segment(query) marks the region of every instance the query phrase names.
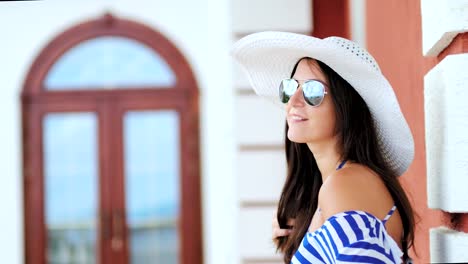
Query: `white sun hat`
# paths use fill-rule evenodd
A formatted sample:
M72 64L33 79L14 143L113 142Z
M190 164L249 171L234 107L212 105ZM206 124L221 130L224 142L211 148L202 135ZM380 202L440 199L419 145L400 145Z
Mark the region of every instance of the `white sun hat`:
M274 32L270 31L251 34L241 39L235 43L231 53L246 72L251 85L257 94L267 98L280 105L278 86L284 78L290 78L294 66L302 57L310 57L321 61L330 67L349 83L357 91L367 104L374 120L380 148L386 161L398 176L402 174L408 169L414 157L414 141L410 130L401 110L394 92L389 82L383 75L375 59L365 50L352 41L339 37L330 37L322 39L299 34L283 32Z

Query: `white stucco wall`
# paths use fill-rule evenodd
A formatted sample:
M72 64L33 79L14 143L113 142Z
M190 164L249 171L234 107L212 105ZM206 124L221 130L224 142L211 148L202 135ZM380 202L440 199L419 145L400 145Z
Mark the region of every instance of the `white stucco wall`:
M444 1L438 0L421 0L422 28L423 46L423 54L426 56L436 56L451 43L453 39L457 34L468 31L468 1L464 0L448 0Z
M286 174L286 162L283 149L285 113L283 109L268 101L255 95L245 73L238 64L232 61L233 68L236 117L235 125L237 148L237 164L238 220L237 224L238 236L238 258L237 263L244 264L262 263L267 264L278 264L283 262L281 254L277 253L275 246L271 238L271 223L277 207L277 203ZM232 39L235 41L248 34L261 31L286 31L305 34L309 34L313 29L312 6L312 0L295 0L293 4L290 0L232 0L231 4L232 8Z
M467 89L468 74L466 70L468 66L468 54L449 54L424 76L424 98L426 145L427 185L427 197L428 207L452 213L468 213L466 189L468 183L466 170L468 166L466 150L468 146L468 129L466 100L468 96ZM468 1L464 0L441 1L435 0L421 0L422 29L423 33L422 46L424 55L433 57L437 56L452 43L457 34L468 31ZM468 259L468 254L466 250L468 243L468 234L445 227L436 227L430 229L429 241L430 245L430 261L437 263L466 263Z
M430 229L429 240L430 238L430 258L432 263L468 263L468 255L466 250L468 247L468 234L460 232L455 231L451 229L444 227L439 227Z
M466 186L468 186L468 155L466 151L468 147L468 125L467 118L468 108L466 104L468 97L468 75L466 71L468 64L468 54L461 54L449 55L425 75L424 82L425 119L426 145L428 207L454 213L468 213L468 199L466 193ZM464 263L468 261L468 253L466 249L468 241L468 234L443 227L438 227L430 229L430 251L431 261L437 263Z
M426 141L428 204L429 208L442 210L448 212L459 213L468 212L468 198L466 191L468 184L468 107L466 103L468 99L468 75L465 71L468 67L468 54L456 54L448 56L427 73L424 80L424 86Z
M23 263L23 210L22 206L23 192L22 180L20 91L27 71L32 61L41 49L53 37L74 24L89 19L93 19L108 11L119 17L130 19L149 25L167 36L182 52L190 62L201 90L200 104L202 177L202 193L204 248L204 263L234 263L236 258L235 228L236 211L235 150L233 130L233 110L234 98L232 94L231 71L231 62L228 53L231 43L229 0L146 0L93 0L71 1L49 0L48 1L0 2L0 33L2 37L0 49L0 118L2 125L0 132L0 169L4 173L0 179L0 198L1 203L0 218L1 235L0 239L1 263Z

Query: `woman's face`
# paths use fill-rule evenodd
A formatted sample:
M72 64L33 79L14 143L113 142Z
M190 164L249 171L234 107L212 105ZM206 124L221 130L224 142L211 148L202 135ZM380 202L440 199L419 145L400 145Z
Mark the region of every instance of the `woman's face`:
M316 143L328 141L335 136L335 111L330 92L328 81L315 60L309 59L302 59L299 63L293 78L299 81L301 85L289 100L286 106L287 122L289 126L288 137L290 141L298 143ZM302 92L302 86L303 80L308 80L313 79L319 80L327 84L326 90L328 93L324 98L323 102L318 106L314 107L308 104L304 99Z

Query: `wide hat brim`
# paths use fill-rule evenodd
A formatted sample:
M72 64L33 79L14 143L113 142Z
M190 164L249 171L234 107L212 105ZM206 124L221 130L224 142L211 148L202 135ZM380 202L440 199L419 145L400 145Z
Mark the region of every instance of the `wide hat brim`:
M249 81L256 93L280 105L278 94L278 87L282 79L289 78L295 64L303 57L310 57L321 61L330 67L354 87L367 104L373 117L381 151L388 165L398 176L403 174L409 167L414 157L414 141L410 130L401 110L394 92L389 82L382 74L377 64L371 55L351 41L342 38L332 37L322 39L299 34L284 32L262 32L249 35L236 42L231 52L232 56L236 59L247 74Z

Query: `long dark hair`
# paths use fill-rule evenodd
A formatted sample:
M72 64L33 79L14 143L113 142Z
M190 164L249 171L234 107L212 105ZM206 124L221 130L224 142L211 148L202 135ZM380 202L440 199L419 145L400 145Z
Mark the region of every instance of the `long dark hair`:
M331 97L335 108L336 118L335 132L338 137L338 143L342 151L341 156L342 160L351 160L368 167L380 176L391 195L400 213L404 232L402 240L404 259L408 259L408 248L413 245L414 233L414 221L413 210L407 197L397 178L396 174L385 161L379 146L374 123L368 107L362 98L351 85L332 69L322 62L317 60L318 65L329 81ZM290 263L292 256L298 248L310 224L318 205L318 194L323 181L315 159L306 143L298 143L292 142L287 138L288 125L286 121L285 132L285 147L288 170L286 179L278 205L277 218L281 228L286 228L289 219L295 219L294 228L289 236L277 238L275 242L279 251L283 253L285 263ZM293 76L301 59L295 65L291 75Z

